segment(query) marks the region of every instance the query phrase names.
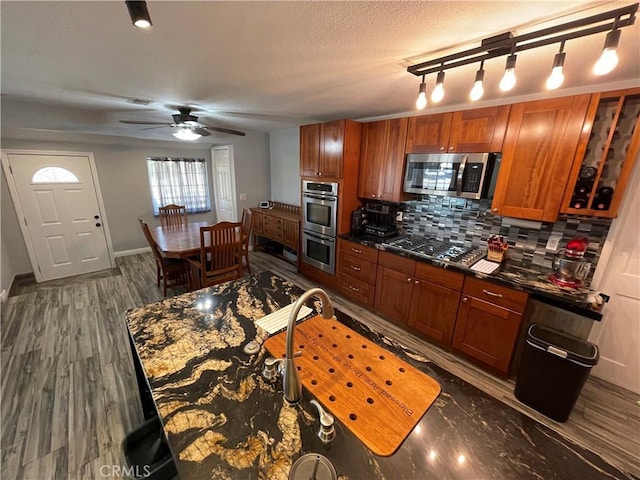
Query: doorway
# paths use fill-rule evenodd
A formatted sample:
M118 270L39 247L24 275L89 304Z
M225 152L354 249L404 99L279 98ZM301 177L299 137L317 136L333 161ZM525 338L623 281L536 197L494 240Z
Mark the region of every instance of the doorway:
M212 156L214 183L215 201L217 222L227 221L230 222L238 222L238 217L236 203L235 174L233 154L233 145L226 145L224 146L217 146L212 148Z
M2 151L2 163L36 281L40 282L112 268L115 263L94 161L92 153L21 151Z

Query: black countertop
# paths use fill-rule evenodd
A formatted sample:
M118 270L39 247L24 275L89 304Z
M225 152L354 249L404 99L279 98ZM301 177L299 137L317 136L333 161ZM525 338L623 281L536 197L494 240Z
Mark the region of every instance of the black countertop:
M268 271L247 278L147 305L127 312L127 321L182 480L219 479L286 479L292 463L304 453L321 453L333 462L340 479L499 479L636 478L606 463L600 456L584 449L398 344L337 311L339 321L413 365L436 380L443 391L394 455L385 458L373 454L337 420L337 437L326 447L316 436L318 429L317 411L308 402L313 398L305 388L300 404L293 406L284 403L281 380L271 384L260 375L267 352L263 346L257 354L247 355L242 348L253 339L262 345L268 334L253 322L289 304L303 291ZM205 296L211 299L210 314L197 310L194 304Z
M587 288L560 287L547 279L553 271L536 266L526 267L508 259L494 272L490 274L486 274L475 271L456 263L434 259L430 259L409 253L388 250L391 253L411 258L437 266L457 271L529 293L532 297L555 306L598 321L602 320L602 305L594 306L589 300L590 295L597 293ZM341 234L340 238L381 250L385 250L384 242L389 241L370 235L361 235Z

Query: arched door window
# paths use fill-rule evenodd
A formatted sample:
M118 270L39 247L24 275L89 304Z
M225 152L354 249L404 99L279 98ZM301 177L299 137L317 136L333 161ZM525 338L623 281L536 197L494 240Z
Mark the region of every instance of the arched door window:
M65 168L56 166L50 166L41 168L35 172L32 178L32 183L79 183L79 180L75 174Z

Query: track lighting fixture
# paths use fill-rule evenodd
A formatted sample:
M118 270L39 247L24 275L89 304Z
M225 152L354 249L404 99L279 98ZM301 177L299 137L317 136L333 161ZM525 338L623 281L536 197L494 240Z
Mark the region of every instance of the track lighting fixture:
M171 135L181 140L190 141L196 140L202 136L194 131L193 129L189 128L180 128Z
M134 26L141 28L148 28L152 26L152 24L148 10L145 1L140 1L126 0L125 2L132 22Z
M425 78L423 75L419 88L419 94L416 101L416 107L421 110L425 108L427 104L426 87Z
M512 53L507 59L504 74L500 82L499 86L501 90L505 92L512 90L516 83L515 68L516 64L517 56Z
M422 78L416 106L421 109L427 105L425 77L433 72L438 74L436 84L431 99L434 103L440 101L444 95L444 75L446 70L479 62L481 67L476 73L475 81L469 96L473 102L483 97L484 91L484 61L495 58L507 56L504 76L500 82L500 89L505 92L512 90L516 82L515 70L517 56L519 52L560 43L560 49L554 58L552 71L546 82L547 89L558 89L564 82L564 63L565 59L564 46L566 41L607 32L605 43L601 57L594 66L593 72L597 75L603 75L612 71L618 63L617 49L621 36L621 29L634 24L639 3L627 6L563 24L516 36L509 32L482 39L480 46L426 61L408 67L406 71Z
M443 71L440 71L437 76L436 85L433 91L431 96L431 100L435 103L439 102L443 99L444 95L444 77L445 75Z
M593 72L597 75L603 75L609 73L615 69L619 61L616 50L622 33L616 28L607 34L602 54L594 66Z
M483 96L484 92L483 84L484 74L484 61L481 61L480 67L476 74L474 84L470 92L470 99L473 101L477 101Z
M554 59L551 73L546 82L546 88L550 90L556 89L560 87L564 81L563 67L565 58L565 54L563 51L565 42L563 41L560 46L560 51L555 55Z

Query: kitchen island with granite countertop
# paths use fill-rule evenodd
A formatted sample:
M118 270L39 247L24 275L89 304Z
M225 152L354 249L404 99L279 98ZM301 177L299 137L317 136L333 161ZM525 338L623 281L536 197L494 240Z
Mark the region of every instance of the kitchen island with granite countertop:
M127 312L127 321L138 358L143 368L181 479L232 479L243 478L286 479L293 464L302 454L320 453L332 462L340 479L517 478L635 478L604 462L600 456L579 446L410 351L338 311L338 321L392 353L437 381L442 392L394 454L384 457L372 453L340 422L336 421L336 437L331 443L324 445L318 437L318 412L310 403L313 397L305 388L300 403L291 406L284 401L281 380L271 383L260 374L267 354L264 343L269 333L256 325L255 321L295 301L304 291L267 271L246 278L150 304ZM247 354L243 348L254 339L261 347L257 353Z

